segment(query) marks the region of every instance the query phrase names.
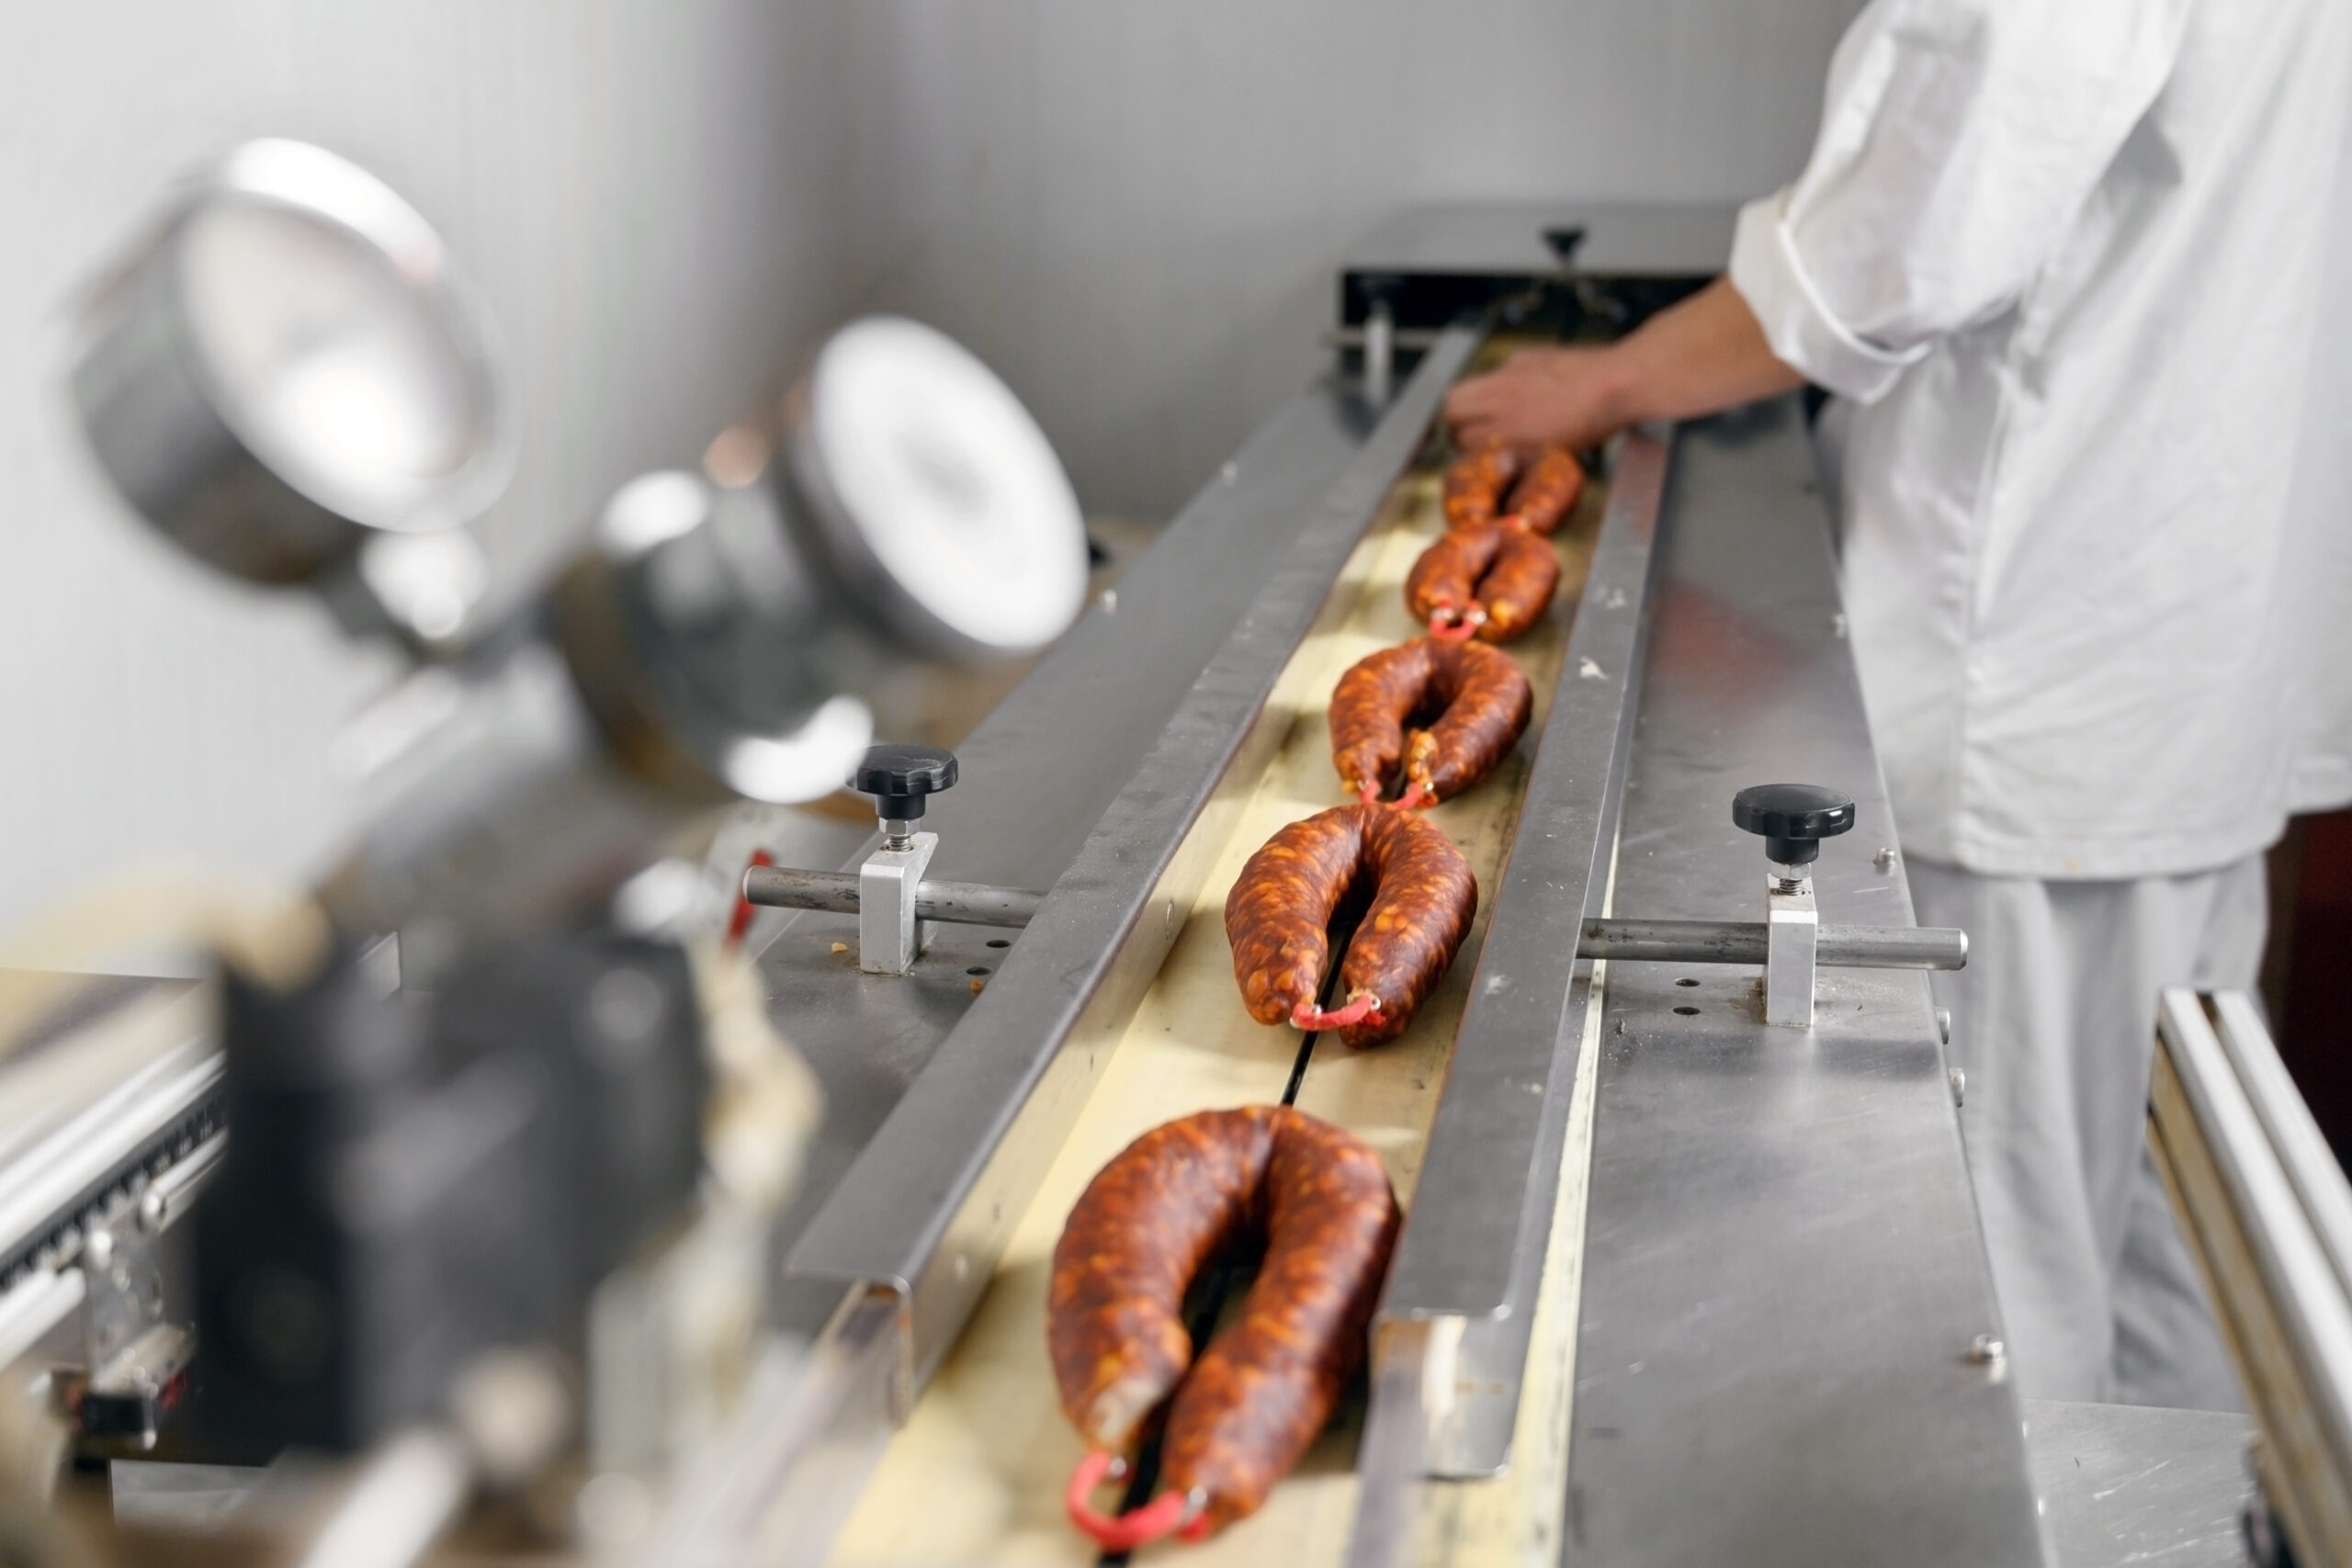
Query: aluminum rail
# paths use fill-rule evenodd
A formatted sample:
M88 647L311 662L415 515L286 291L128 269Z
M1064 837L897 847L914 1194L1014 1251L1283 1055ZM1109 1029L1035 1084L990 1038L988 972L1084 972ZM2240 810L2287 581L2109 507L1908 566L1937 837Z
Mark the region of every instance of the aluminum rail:
M1767 959L1768 926L1760 921L1601 919L1587 921L1577 949L1579 958L1705 964L1763 964ZM1824 925L1818 928L1815 962L1819 966L1951 971L1965 968L1968 946L1966 932L1956 929Z
M1671 432L1649 428L1631 434L1614 457L1608 510L1522 801L1518 833L1501 875L1413 1198L1380 1309L1376 1356L1428 1356L1421 1378L1374 1377L1374 1389L1410 1388L1418 1399L1403 1412L1376 1397L1367 1440L1392 1453L1409 1450L1385 1429L1390 1422L1425 1423L1422 1470L1449 1477L1493 1474L1506 1463L1560 1179L1562 1146L1591 994L1577 931L1605 906L1623 783L1645 656L1657 529L1671 457ZM1355 1543L1368 1550L1393 1526L1367 1513L1357 1520ZM1365 1508L1384 1506L1376 1496L1400 1477L1363 1488Z
M926 880L918 885L915 894L916 917L953 923L1012 928L1029 926L1045 897L1042 892L962 882ZM855 913L860 909L859 875L854 872L756 866L746 872L741 891L746 902L758 907Z
M901 1415L978 1303L1011 1234L1082 1107L1110 1043L1159 970L1222 842L1203 817L1236 808L1285 732L1291 716L1267 710L1274 684L1302 642L1324 619L1347 612L1332 592L1341 570L1423 439L1446 389L1481 340L1477 329L1452 331L1423 357L1217 653L1207 662L1150 752L1099 822L995 976L884 1122L786 1258L792 1277L893 1293L900 1305L897 1406Z
M2206 998L2183 987L2162 992L2149 1108L2152 1148L2204 1272L2263 1438L2253 1453L2266 1500L2283 1524L2299 1562L2352 1560L2352 1291L2346 1291L2346 1247L2352 1246L2352 1192L2282 1066L2250 998L2230 992Z

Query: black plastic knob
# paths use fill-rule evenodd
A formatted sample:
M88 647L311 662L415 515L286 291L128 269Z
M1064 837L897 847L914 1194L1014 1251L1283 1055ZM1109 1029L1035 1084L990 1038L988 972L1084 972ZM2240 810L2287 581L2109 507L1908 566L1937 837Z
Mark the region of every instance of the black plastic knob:
M869 748L849 783L854 789L876 796L880 818L911 821L923 816L927 795L954 786L958 777L956 755L944 749L910 744L883 744Z
M1844 833L1854 826L1857 807L1849 795L1821 786L1798 784L1776 784L1747 787L1736 793L1733 804L1733 820L1739 829L1766 837L1767 856L1778 863L1794 865L1809 863L1818 857L1820 840Z

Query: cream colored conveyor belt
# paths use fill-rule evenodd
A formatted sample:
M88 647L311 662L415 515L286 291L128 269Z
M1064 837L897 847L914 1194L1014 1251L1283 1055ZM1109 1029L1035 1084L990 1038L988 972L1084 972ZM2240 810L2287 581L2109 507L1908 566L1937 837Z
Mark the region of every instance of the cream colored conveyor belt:
M1084 1446L1060 1412L1045 1350L1045 1316L1050 1255L1067 1215L1090 1178L1125 1145L1156 1125L1199 1110L1280 1100L1292 1076L1302 1037L1292 1029L1258 1025L1242 1010L1222 922L1223 900L1247 858L1280 826L1344 801L1330 759L1326 707L1339 675L1362 656L1416 636L1400 588L1415 556L1442 531L1434 474L1417 469L1401 478L1335 590L1357 602L1336 629L1309 637L1285 669L1272 702L1295 715L1286 740L1238 818L1206 817L1196 831L1230 834L1184 928L1011 1243L978 1311L885 1454L831 1555L835 1565L1092 1564L1097 1549L1063 1517L1061 1491ZM1478 920L1450 974L1401 1039L1360 1054L1319 1036L1295 1103L1352 1131L1378 1150L1408 1206L1484 931L1487 905L1514 831L1534 732L1493 777L1430 814L1466 853L1482 890ZM1494 1482L1431 1486L1421 1511L1422 1561L1511 1564L1557 1551L1585 1162L1594 1052L1584 1053L1569 1133L1570 1147L1511 1471ZM1208 1568L1238 1563L1336 1564L1344 1551L1355 1499L1354 1457L1361 1410L1350 1406L1259 1513L1200 1546L1156 1545L1139 1555ZM1538 719L1546 711L1604 501L1596 483L1555 543L1563 555L1562 602L1546 626L1508 648L1533 682Z

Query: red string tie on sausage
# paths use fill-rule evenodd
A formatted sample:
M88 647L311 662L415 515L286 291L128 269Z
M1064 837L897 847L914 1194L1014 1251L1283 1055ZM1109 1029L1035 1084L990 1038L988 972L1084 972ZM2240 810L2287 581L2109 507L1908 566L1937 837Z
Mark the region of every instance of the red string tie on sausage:
M1348 1028L1362 1022L1379 1010L1382 1006L1378 996L1370 992L1359 992L1342 1008L1327 1012L1316 1010L1311 1001L1301 1002L1292 1010L1291 1021L1294 1026L1305 1031L1319 1031Z
M1487 611L1475 604L1466 610L1456 607L1448 601L1440 600L1436 604L1429 623L1429 635L1439 641L1460 642L1471 639L1488 619Z
M1113 1517L1099 1513L1091 1506L1090 1494L1106 1480L1123 1479L1128 1470L1123 1458L1100 1450L1091 1450L1074 1470L1065 1494L1065 1509L1072 1523L1108 1551L1125 1552L1175 1533L1187 1541L1202 1540L1207 1532L1206 1494L1197 1489L1189 1495L1170 1491L1125 1515Z

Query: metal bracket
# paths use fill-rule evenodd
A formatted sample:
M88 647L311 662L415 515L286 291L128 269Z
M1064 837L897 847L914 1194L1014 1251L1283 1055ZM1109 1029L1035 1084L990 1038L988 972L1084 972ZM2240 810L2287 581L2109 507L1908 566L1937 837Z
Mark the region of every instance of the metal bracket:
M917 832L891 838L861 865L858 875L860 968L866 973L905 976L929 942L933 923L918 918L917 889L940 840L935 833Z
M1818 915L1808 867L1775 864L1767 885L1766 1022L1770 1025L1804 1029L1812 1027L1815 980Z
M85 1444L123 1445L137 1452L153 1448L164 1416L176 1399L195 1345L193 1331L165 1319L163 1279L153 1239L135 1225L94 1229L84 1242L81 1270L87 1284L86 1373L59 1380L59 1393Z

